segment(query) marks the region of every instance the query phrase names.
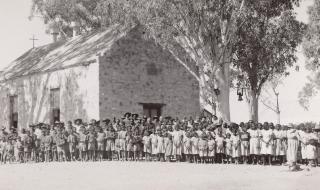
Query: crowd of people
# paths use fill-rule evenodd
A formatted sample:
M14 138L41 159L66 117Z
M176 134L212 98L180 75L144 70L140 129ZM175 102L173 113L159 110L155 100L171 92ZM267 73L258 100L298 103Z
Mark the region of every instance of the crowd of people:
M312 127L303 124L297 125L276 125L266 122L262 124L251 121L239 124L224 122L216 117L207 117L176 119L169 117L140 118L137 114L126 113L121 119L105 120L99 121L91 120L88 124L79 119L65 123L55 121L53 125L42 123L31 125L27 128L16 131L12 127L8 133L3 127L0 133L0 148L1 164L12 163L83 161L102 161L106 160L131 161L141 161L182 162L210 164L218 163L223 164L232 164L289 165L290 169L296 169L297 163L316 167L320 162L320 126Z

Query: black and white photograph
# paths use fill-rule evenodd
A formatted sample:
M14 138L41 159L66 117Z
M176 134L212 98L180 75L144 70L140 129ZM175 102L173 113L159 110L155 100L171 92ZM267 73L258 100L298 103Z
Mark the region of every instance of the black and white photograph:
M0 190L236 190L317 190L320 178L320 0L0 0Z

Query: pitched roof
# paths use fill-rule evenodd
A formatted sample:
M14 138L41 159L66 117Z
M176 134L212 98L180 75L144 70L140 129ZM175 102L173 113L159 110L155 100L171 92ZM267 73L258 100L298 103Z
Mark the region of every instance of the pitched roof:
M126 35L126 33L131 29L128 27L116 25L111 27L106 30L102 31L93 32L89 34L80 36L69 40L65 40L39 47L34 48L29 50L6 67L1 74L0 81L4 81L42 72L62 69L78 65L82 63L86 63L91 61L95 61L97 54L103 53L109 49L115 41Z

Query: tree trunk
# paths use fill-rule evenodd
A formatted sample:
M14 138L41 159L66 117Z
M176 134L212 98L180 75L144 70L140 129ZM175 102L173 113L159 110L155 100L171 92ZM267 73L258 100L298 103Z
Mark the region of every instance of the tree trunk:
M254 122L258 122L258 100L259 98L256 92L251 90L249 93L248 103L249 107L250 115L250 120L253 120Z
M229 69L229 64L226 64L225 66L215 72L215 76L217 84L217 86L220 92L215 98L216 98L215 105L212 105L212 114L216 115L218 118L222 118L224 122L225 121L230 121L230 107L229 103L230 85L229 87L230 81L229 76L230 74ZM206 80L203 74L200 74L200 102L203 108L208 106L208 102L205 101L206 97L207 88L205 81ZM214 79L209 79L212 80Z
M230 64L226 63L225 62L224 66L217 70L216 76L220 93L217 97L217 116L218 118L222 118L224 122L225 121L230 122L230 106L229 102L230 88Z

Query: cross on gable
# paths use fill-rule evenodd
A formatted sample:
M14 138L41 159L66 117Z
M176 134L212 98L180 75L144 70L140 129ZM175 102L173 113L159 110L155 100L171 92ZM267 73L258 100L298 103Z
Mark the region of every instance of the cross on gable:
M36 47L35 46L35 41L39 39L36 39L34 35L33 36L30 40L32 40L33 44L33 47L32 48Z

